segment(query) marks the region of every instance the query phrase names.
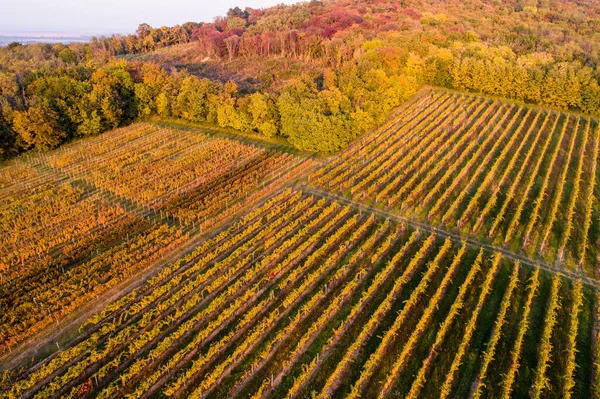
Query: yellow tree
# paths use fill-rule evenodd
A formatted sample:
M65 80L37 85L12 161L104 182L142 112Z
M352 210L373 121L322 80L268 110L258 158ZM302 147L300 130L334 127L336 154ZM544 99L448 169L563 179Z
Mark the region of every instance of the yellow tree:
M58 121L58 116L54 110L48 105L46 101L37 101L25 111L15 111L13 118L13 126L25 148L29 148L33 147L40 150L48 150L57 146L61 143L66 136L66 134L62 129Z

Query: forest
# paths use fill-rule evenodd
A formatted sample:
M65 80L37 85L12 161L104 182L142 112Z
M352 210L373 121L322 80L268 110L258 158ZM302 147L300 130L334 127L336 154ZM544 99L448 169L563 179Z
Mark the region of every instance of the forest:
M134 34L93 38L89 43L9 45L0 49L0 157L8 158L29 150L47 151L73 139L95 135L146 118L176 119L222 127L267 137L281 137L301 151L333 154L364 133L382 124L391 111L427 84L594 115L600 114L600 4L589 1L557 0L462 1L380 0L355 0L325 1L314 0L289 6L281 5L266 9L234 8L211 23L189 22L178 26L154 28L142 23Z

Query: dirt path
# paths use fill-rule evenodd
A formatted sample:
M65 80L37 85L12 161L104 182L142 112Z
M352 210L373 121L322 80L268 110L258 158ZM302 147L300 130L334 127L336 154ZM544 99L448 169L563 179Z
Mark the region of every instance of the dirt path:
M441 237L448 237L454 241L459 242L465 241L470 246L485 249L492 252L498 252L505 258L525 264L534 267L538 267L552 273L559 273L564 277L570 280L576 281L580 281L584 284L597 289L600 288L600 282L596 280L572 271L561 268L543 261L529 258L523 255L517 254L504 248L459 235L433 226L429 224L379 209L368 206L333 193L305 185L299 189L307 193L337 201L342 204L350 206L355 209L374 214L388 219L406 223L412 227L435 234Z

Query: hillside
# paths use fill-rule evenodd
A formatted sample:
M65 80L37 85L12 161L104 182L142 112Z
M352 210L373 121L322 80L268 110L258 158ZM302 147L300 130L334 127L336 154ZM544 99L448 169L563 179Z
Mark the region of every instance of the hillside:
M5 157L31 149L48 150L74 138L91 136L152 116L206 123L271 137L281 137L300 150L327 153L337 152L365 132L382 124L390 111L405 101L424 85L441 86L598 115L600 108L599 28L600 14L597 2L562 0L538 1L393 1L389 0L311 1L289 6L282 5L262 10L235 8L212 23L186 23L179 26L154 28L142 23L134 35L94 38L89 44L9 46L0 49L0 140Z

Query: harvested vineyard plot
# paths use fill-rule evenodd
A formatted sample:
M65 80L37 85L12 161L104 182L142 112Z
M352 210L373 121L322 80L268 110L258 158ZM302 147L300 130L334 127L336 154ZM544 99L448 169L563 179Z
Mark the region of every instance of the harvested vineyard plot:
M306 161L291 155L197 132L165 129L149 124L137 125L65 146L60 150L12 161L0 170L0 308L0 354L29 336L59 319L126 278L156 262L197 233L205 231L271 191L281 177L291 176L307 165Z
M1 390L5 397L295 397L378 397L492 397L503 388L506 394L583 397L589 394L592 376L593 310L595 295L592 289L535 268L508 261L501 256L412 229L365 213L361 214L333 201L286 188L203 242L180 259L166 266L137 290L112 303L82 326L83 337L37 366L18 374Z
M598 154L600 135L597 120L583 116L507 103L477 96L450 93L442 90L432 90L408 104L392 123L385 128L367 136L311 176L311 183L360 202L387 209L411 219L421 221L520 253L558 265L566 270L596 278L600 276L597 244L600 237L598 184Z

